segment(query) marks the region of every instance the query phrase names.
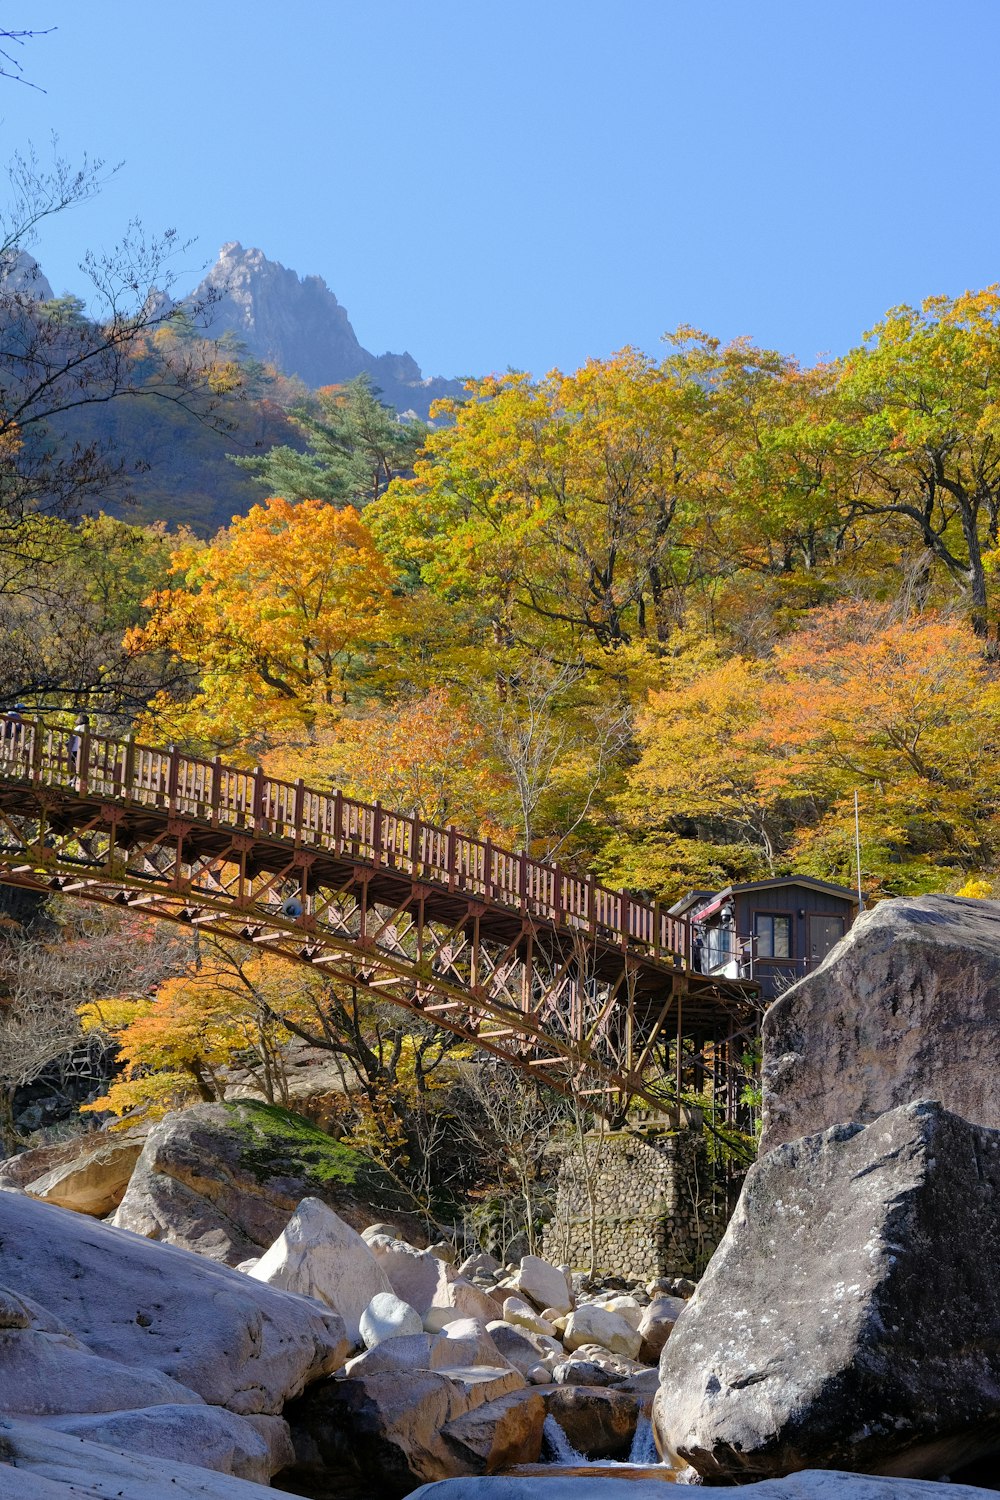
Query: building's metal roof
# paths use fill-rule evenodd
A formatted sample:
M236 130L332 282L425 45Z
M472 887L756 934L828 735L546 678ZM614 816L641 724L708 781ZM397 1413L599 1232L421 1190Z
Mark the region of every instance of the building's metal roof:
M853 889L806 875L791 875L758 881L735 884L715 892L697 891L689 893L669 908L670 914L676 916L689 915L692 909L708 902L712 911L732 896L785 887L803 887L821 892L858 905L858 895Z

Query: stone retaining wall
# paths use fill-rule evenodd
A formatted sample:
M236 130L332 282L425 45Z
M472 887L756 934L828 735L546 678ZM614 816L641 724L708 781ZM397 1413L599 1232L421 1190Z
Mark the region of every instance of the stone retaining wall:
M699 1274L721 1237L727 1216L723 1204L715 1201L701 1128L677 1129L649 1126L640 1132L615 1132L586 1138L596 1201L596 1271L632 1279ZM577 1148L565 1154L558 1169L555 1214L545 1232L543 1254L553 1261L585 1270L590 1265L591 1223L586 1178Z

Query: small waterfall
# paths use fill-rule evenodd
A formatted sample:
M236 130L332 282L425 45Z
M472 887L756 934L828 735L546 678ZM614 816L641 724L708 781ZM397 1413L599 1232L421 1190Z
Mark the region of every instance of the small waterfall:
M544 1454L546 1462L566 1468L593 1467L622 1467L622 1461L607 1459L590 1459L576 1450L569 1441L563 1429L554 1417L546 1416L543 1427ZM651 1422L646 1418L640 1416L628 1458L624 1462L630 1465L646 1467L661 1464L656 1451Z
M553 1416L546 1415L543 1426L543 1439L545 1446L546 1461L566 1467L578 1467L588 1465L591 1461L575 1449L569 1441L563 1429Z
M639 1466L648 1466L657 1465L661 1462L656 1449L651 1421L640 1415L630 1451L628 1460L629 1464Z

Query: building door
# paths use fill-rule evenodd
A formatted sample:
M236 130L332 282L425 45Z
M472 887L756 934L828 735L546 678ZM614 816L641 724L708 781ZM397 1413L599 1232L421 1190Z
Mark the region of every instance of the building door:
M808 921L808 962L809 968L815 968L845 934L845 918L838 916L829 916L810 914Z

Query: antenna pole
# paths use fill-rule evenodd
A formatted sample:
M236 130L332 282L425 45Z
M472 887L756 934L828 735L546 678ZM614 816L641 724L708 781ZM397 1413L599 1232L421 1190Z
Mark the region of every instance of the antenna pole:
M858 792L855 788L854 796L855 842L857 893L858 891L859 912L864 911L865 907L862 882L860 834L859 805Z

